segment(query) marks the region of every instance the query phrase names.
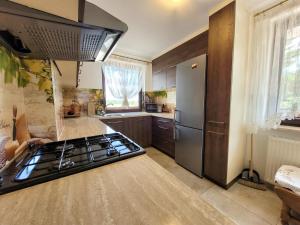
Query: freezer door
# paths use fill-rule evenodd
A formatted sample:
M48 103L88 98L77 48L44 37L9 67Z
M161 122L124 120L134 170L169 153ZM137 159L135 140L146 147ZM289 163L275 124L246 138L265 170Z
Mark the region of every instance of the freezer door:
M202 168L203 162L202 164L203 150L203 131L201 130L179 126L177 125L175 128L176 139L175 144L175 160L178 164L197 175L201 177L202 177Z
M205 90L206 64L206 55L202 55L177 65L176 76L176 122L180 125L199 129L203 129L204 119Z

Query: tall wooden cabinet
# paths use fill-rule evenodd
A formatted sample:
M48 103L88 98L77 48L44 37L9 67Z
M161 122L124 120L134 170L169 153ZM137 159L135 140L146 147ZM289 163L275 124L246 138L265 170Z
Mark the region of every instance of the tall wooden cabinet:
M224 187L228 188L239 175L244 167L244 161L246 145L246 132L244 126L245 88L245 84L247 69L248 43L250 18L250 13L248 12L243 0L235 0L225 6L222 4L218 10L210 14L209 21L208 54L207 83L206 114L206 120L205 124L206 128L205 137L204 164L204 173L207 178Z
M222 186L226 184L227 177L228 149L229 118L230 108L231 79L232 71L233 49L234 44L235 12L235 2L233 2L209 17L208 57L207 80L206 118L206 125L204 163L204 170L205 176L211 179Z

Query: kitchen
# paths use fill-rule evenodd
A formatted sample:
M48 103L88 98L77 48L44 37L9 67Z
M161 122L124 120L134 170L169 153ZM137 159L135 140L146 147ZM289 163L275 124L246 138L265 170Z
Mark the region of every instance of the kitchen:
M283 181L284 166L292 166L292 171L299 166L299 108L296 88L298 72L292 73L293 78L285 79L287 71L298 67L288 50L283 61L271 56L283 49L298 49L292 40L298 40L297 26L292 23L280 30L286 37L285 44L279 41L272 52L268 41L273 32L262 32L276 22L275 18L285 19L286 9L298 16L299 1L251 0L246 3L242 0L212 1L181 0L140 2L129 0L126 8L123 1L73 0L56 1L18 0L10 1L2 0L0 4L0 151L1 168L0 173L0 224L213 224L299 224L299 198L297 194L297 180L286 185ZM277 60L288 69L276 72L263 70L268 62L275 66ZM278 88L278 96L267 89L275 83L280 78L285 88ZM266 113L272 110L271 101L278 102L277 112L281 119ZM263 122L273 127L266 129ZM286 202L287 195L292 203Z

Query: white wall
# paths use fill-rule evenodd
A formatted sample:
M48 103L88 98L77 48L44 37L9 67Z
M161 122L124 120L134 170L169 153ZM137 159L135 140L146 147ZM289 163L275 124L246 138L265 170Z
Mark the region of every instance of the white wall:
M64 87L74 87L76 86L77 68L77 62L73 61L56 61L57 65L59 69L62 74L61 85Z
M54 104L56 128L57 135L57 139L60 140L60 137L62 133L64 124L63 123L64 114L63 113L63 100L62 81L63 77L59 75L59 73L57 69L54 65L52 61L51 64L52 79L53 91Z
M245 87L247 72L248 46L249 29L250 21L250 14L247 9L243 4L242 0L236 0L236 12L234 42L233 62L232 75L231 94L230 117L229 139L228 150L228 160L227 183L229 183L238 176L241 172L244 166L244 160L246 151L245 147L246 139L246 132L244 124L244 118Z
M82 66L80 67L81 73L79 76L79 84L78 88L98 89L102 89L102 62L83 62Z

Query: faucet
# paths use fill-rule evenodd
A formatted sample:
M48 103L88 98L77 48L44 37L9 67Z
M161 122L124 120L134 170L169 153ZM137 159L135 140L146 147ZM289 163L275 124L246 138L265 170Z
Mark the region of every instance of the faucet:
M107 106L113 106L113 104L111 103L107 104L105 104L102 111L101 115L104 116L106 114Z

